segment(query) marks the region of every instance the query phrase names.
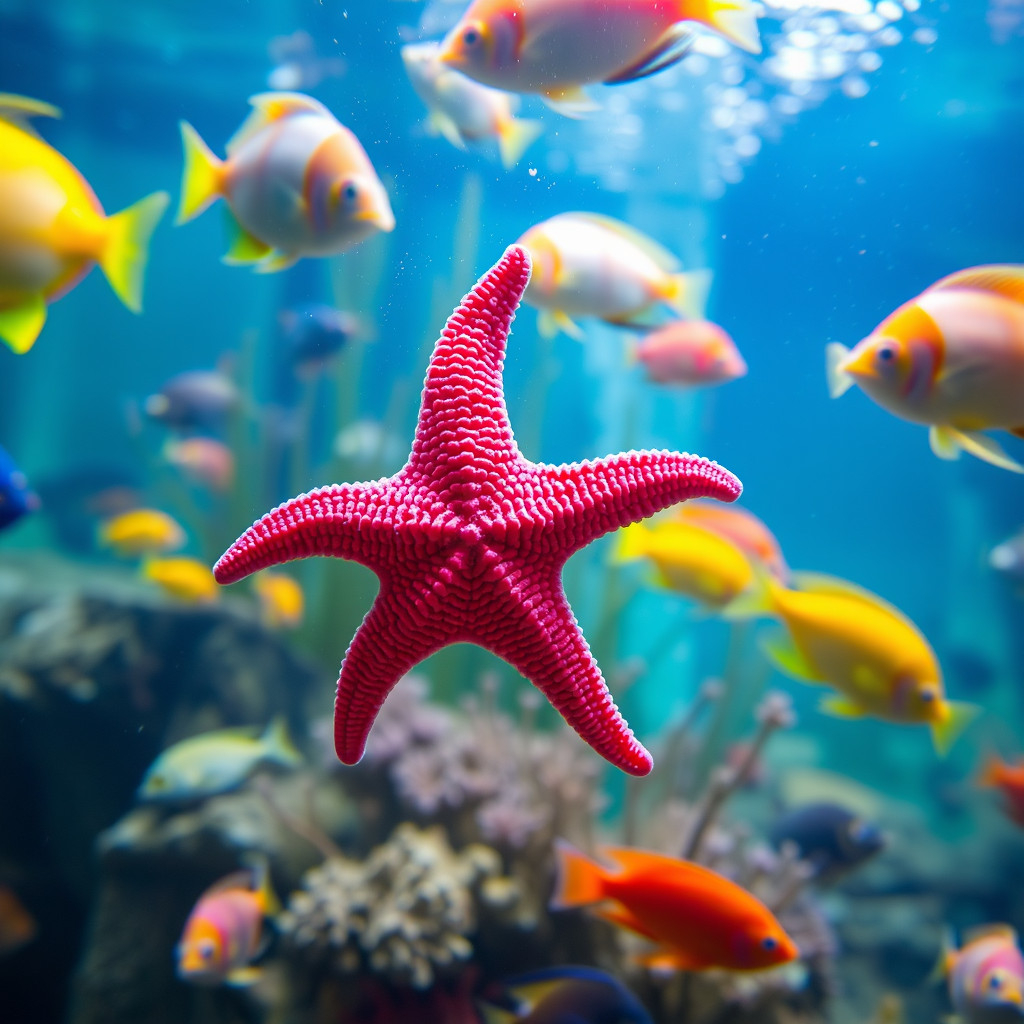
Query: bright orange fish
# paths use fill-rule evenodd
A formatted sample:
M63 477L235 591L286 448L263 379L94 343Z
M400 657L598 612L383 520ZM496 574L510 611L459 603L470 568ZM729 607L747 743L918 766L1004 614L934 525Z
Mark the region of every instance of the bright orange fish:
M560 870L550 908L561 909L599 904L597 915L653 941L658 947L644 960L650 965L689 970L720 968L737 971L759 970L790 962L800 952L769 909L749 892L714 871L691 862L644 851L622 847L603 848L602 853L616 865L613 870L596 863L562 840L556 844Z
M784 583L788 581L789 571L777 540L765 524L757 517L745 509L736 506L716 508L709 502L697 499L687 502L677 508L674 515L677 520L704 529L732 542L748 556L762 563L777 580Z
M1018 760L1016 764L1007 763L995 756L991 756L980 773L977 782L978 786L996 788L1002 793L1004 800L1003 809L1007 816L1018 825L1024 828L1024 758Z

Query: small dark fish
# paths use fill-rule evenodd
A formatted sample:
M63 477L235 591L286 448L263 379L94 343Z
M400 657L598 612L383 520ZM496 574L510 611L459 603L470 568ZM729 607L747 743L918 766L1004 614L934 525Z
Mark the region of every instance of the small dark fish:
M504 999L513 1009L484 1002L480 1007L485 1024L625 1024L652 1024L651 1017L633 994L619 981L605 972L590 967L568 966L542 970L507 980L503 985Z
M0 530L5 529L27 513L36 509L39 504L39 499L29 488L25 474L20 471L11 457L4 449L0 447Z
M189 371L171 378L158 393L147 397L144 407L147 415L171 428L183 430L220 428L240 400L237 388L229 376L219 370L206 371Z
M322 371L339 351L348 344L357 331L358 323L354 317L324 304L310 304L281 311L279 315L282 336L288 359L299 375L312 376Z
M777 848L787 841L794 843L798 848L800 857L813 865L817 880L832 880L859 865L883 849L885 845L885 837L877 825L864 820L838 804L824 802L808 804L797 808L781 816L770 831L770 839Z

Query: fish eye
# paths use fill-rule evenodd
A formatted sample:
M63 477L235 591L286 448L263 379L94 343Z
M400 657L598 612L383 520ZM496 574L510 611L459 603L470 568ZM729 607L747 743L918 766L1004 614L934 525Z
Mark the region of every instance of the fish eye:
M997 991L1002 988L1003 983L1002 978L997 974L993 974L989 976L986 983L989 990Z
M887 342L879 346L876 353L878 361L884 364L890 364L896 359L897 351L895 345Z
M480 28L476 25L472 25L463 30L462 37L462 41L465 46L469 48L473 48L479 45L483 38L483 34Z
M936 691L931 687L923 687L919 692L919 696L922 702L929 704L935 701L937 697Z
M762 949L767 952L772 952L778 948L778 940L773 936L767 936L761 940L761 945Z
M203 939L197 945L197 950L202 960L207 961L211 960L215 953L215 945L211 939Z
M350 180L343 183L340 189L339 194L340 198L345 204L350 205L354 203L359 197L359 188L356 182Z

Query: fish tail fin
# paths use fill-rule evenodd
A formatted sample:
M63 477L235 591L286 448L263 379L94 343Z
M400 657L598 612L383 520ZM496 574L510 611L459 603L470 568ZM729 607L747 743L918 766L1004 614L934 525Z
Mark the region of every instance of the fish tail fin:
M184 166L179 207L175 223L180 225L196 217L222 193L224 174L224 163L215 156L196 131L187 121L181 121L180 126L184 152Z
M258 899L262 912L265 917L273 918L282 912L282 905L273 888L269 862L265 854L259 853L251 853L244 856L243 861L250 872L252 890Z
M826 361L826 375L830 397L834 399L840 397L856 383L852 376L842 369L842 364L851 350L839 342L832 342L826 345L825 353Z
M707 0L705 7L706 12L704 21L735 45L751 53L760 53L762 49L757 22L757 7L749 0Z
M498 143L500 156L502 164L506 169L510 169L516 165L524 152L539 136L543 130L543 124L537 120L519 119L510 117L499 126L498 133Z
M45 298L41 292L29 296L23 301L15 305L0 309L0 338L17 354L24 354L32 348L45 323L47 312Z
M766 567L762 563L752 560L753 578L749 585L719 611L722 618L732 621L738 621L772 615L776 614L778 592L785 589L781 584L777 582Z
M709 268L672 274L668 278L661 299L677 313L689 319L704 320L707 301L714 275Z
M930 428L929 439L933 453L942 459L953 460L957 458L962 450L999 468L1019 473L1024 473L1024 466L1009 456L995 440L980 432L959 430L949 425L935 425Z
M648 551L647 539L648 531L643 523L634 523L618 531L611 558L612 564L620 564L641 559L647 555Z
M943 931L940 949L936 962L926 979L926 983L931 984L937 983L947 976L954 964L956 957L956 948L954 934L952 928L947 926Z
M275 716L268 725L261 738L265 758L288 767L294 767L303 763L302 755L294 745L289 733L285 716L280 714Z
M548 907L554 910L584 906L599 902L605 895L605 878L603 869L565 840L557 839L555 845L558 862L555 889Z
M931 728L934 748L940 756L945 756L956 740L968 725L977 717L981 710L978 706L962 702L947 702L948 713L941 722L932 723Z
M141 311L143 285L150 239L170 200L169 194L161 191L148 196L107 219L108 234L99 256L99 264L113 290L126 307L137 313Z

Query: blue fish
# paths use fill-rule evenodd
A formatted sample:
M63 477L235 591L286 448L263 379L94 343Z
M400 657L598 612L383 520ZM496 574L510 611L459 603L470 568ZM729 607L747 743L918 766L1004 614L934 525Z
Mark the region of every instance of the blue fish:
M301 376L311 376L322 371L332 358L345 347L357 331L358 325L354 317L321 303L300 305L283 311L278 316L287 359Z
M507 980L503 986L506 1000L516 1008L508 1009L490 1004L480 1004L485 1024L602 1024L652 1024L651 1017L633 994L613 976L592 967L568 966L537 971Z
M37 496L30 490L24 473L19 470L11 457L4 449L0 447L0 530L5 529L27 513L36 509L39 503Z
M820 881L831 880L854 868L882 850L885 845L885 838L878 826L859 817L849 810L835 803L821 802L801 806L781 816L771 830L770 839L777 848L788 840L797 846L801 858L814 866L816 878Z

